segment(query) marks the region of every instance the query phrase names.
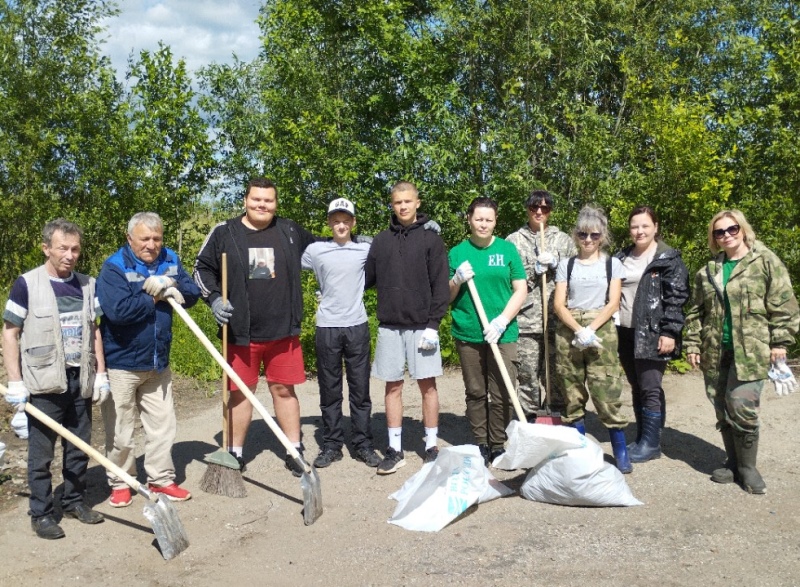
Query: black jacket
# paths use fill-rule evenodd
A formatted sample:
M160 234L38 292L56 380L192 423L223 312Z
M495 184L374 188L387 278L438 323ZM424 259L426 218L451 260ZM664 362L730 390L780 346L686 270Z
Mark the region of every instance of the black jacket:
M407 228L401 225L393 213L389 229L380 232L374 239L365 264L365 288L376 286L378 295L377 306L377 317L381 326L414 329L431 328L437 330L442 319L447 311L449 303L449 268L446 250L441 238L435 231L423 229L428 218L425 214L418 214L416 222Z
M680 252L659 240L653 261L646 268L637 289L632 312L632 323L635 331L634 346L635 359L668 360L680 357L682 345L681 335L684 323L683 307L689 297L688 271L681 258ZM675 350L669 355L658 355L658 340L661 335L675 339ZM632 252L632 245L614 255L622 261Z
M227 252L228 266L228 300L234 308L228 331L230 344L245 346L250 344L250 313L248 297L248 277L249 261L245 229L241 215L223 222L214 227L206 238L195 262L193 275L196 283L200 288L203 299L210 305L221 296L221 254ZM291 313L291 331L284 336L296 336L300 334L303 309L301 278L301 258L305 248L318 239L291 220L276 216L273 222L280 232L283 249L289 269L287 286L290 291L291 304L287 311Z

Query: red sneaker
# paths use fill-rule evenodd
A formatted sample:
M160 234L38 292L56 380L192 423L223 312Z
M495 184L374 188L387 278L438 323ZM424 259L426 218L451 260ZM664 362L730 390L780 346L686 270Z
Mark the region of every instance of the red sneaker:
M163 495L172 501L185 501L191 499L191 494L189 491L182 488L175 483L165 486L156 486L148 483L148 489L152 492L158 494Z
M121 489L112 489L111 496L109 500L109 506L117 508L125 507L130 505L132 501L130 489L126 487Z

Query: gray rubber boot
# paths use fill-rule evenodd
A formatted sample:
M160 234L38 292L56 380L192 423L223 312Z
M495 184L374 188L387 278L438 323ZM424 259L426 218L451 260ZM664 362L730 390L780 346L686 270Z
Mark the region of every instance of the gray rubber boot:
M759 432L743 433L736 431L734 433L734 441L737 458L737 467L740 484L748 493L755 494L766 494L766 485L756 467L758 448Z
M727 457L724 467L714 470L711 476L711 480L715 482L724 484L729 483L738 482L737 459L732 426L726 424L720 430Z

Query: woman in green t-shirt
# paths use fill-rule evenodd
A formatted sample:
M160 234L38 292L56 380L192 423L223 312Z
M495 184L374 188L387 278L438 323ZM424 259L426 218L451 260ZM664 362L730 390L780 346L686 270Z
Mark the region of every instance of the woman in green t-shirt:
M476 441L487 464L504 452L505 428L510 419L510 407L508 395L503 392L503 378L488 343L497 343L511 381L515 381L517 376L517 347L518 331L516 316L527 296L526 274L516 247L503 239L493 235L497 219L497 203L490 198L480 197L474 199L468 207L467 213L471 234L470 238L453 248L449 253L452 332L459 353L466 394L466 414ZM467 288L461 285L472 278L491 324L486 329L482 328L480 320Z
M694 291L686 319L684 343L689 363L703 370L707 396L714 406L727 457L725 466L712 472L712 480L719 483L739 482L749 493L764 494L767 487L756 467L760 426L759 411L761 393L769 372L787 377L776 383L776 391L793 391L797 383L785 363L787 348L794 344L800 321L798 305L786 267L775 254L756 239L753 229L739 210L725 210L714 216L709 225L708 236L709 249L717 255L696 274Z

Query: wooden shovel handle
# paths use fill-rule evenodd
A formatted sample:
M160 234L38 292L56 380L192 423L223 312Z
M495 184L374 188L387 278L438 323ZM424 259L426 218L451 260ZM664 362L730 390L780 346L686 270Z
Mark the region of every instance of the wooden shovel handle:
M223 371L222 386L223 413L222 436L222 450L228 450L229 444L230 432L229 428L230 424L229 403L229 385L227 372ZM227 253L222 253L221 258L221 265L222 277L221 282L223 303L227 302L228 279L227 262ZM222 324L222 335L221 344L223 358L227 364L228 352L228 323Z
M511 380L498 346L496 343L489 343L504 382L507 388L518 419L522 422L527 421L519 401L514 384ZM486 329L490 324L476 288L471 278L467 283L472 299L478 313L483 329Z
M548 321L548 304L549 298L547 288L547 271L544 271L541 276L542 286L542 300L543 322L544 344L545 383L546 387L546 393L545 398L549 404L550 399L549 344ZM544 225L540 225L541 252L545 252L545 244Z

